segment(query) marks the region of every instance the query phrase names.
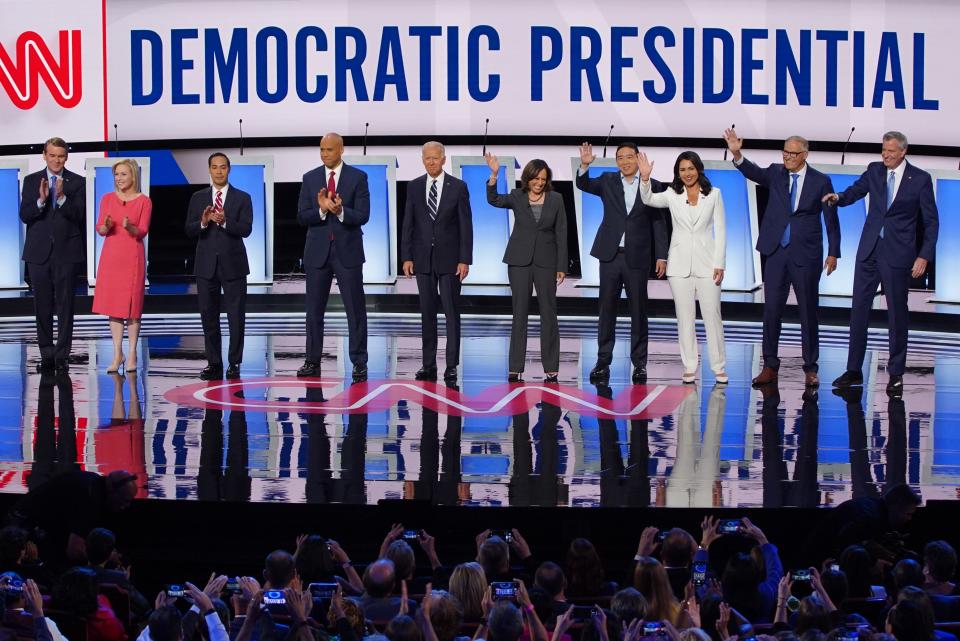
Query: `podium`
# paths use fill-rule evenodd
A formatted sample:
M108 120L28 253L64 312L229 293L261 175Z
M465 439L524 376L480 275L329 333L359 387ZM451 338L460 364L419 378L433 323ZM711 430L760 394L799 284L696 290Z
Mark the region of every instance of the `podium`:
M24 159L0 159L0 222L0 254L9 257L0 264L0 289L8 289L25 288L24 271L24 264L21 259L23 246L25 239L26 227L19 219L20 198L23 181L28 172L28 161Z
M274 160L272 156L239 156L231 161L229 183L250 194L253 212L253 220L251 233L247 238L243 239L250 269L247 279L248 285L268 285L273 283L273 241L274 219Z
M397 202L396 177L397 157L392 155L372 156L344 156L342 161L367 173L370 196L370 217L368 223L362 226L365 260L363 267L363 283L368 284L394 284L398 278L397 262L397 248L399 244L399 231L397 225Z

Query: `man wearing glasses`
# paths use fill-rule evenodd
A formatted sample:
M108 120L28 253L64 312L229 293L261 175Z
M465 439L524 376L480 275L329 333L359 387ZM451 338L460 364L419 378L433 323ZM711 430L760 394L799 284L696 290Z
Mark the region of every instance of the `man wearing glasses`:
M617 312L621 293L625 288L631 319L631 360L634 367L632 382L638 384L646 382L648 346L647 284L652 255L656 257L656 276L661 279L666 272L667 256L667 229L661 210L646 206L638 196L639 181L638 148L634 142L620 143L616 151L616 160L619 172L606 172L595 178L589 176L589 166L596 158L589 143L580 146L581 163L576 178L577 188L600 197L603 202L603 218L589 254L599 260L599 302L598 359L590 374L590 382L605 383L609 378L615 339ZM663 191L667 187L653 180L653 192Z
M773 163L764 170L741 154L742 141L733 129L726 129L724 136L735 166L747 178L766 188L769 195L760 226L756 248L766 259L764 271L763 364L761 371L751 382L757 387L777 381L780 364L778 349L783 315L791 285L795 293L800 319L803 366L806 386L812 388L819 386L818 369L819 344L818 321L818 295L821 272L825 269L828 276L835 270L840 253L841 236L836 208L822 202L823 197L833 192L832 182L828 176L807 165L808 141L800 136L792 136L786 139L782 153L783 163ZM823 262L823 248L821 212L827 228L828 256Z

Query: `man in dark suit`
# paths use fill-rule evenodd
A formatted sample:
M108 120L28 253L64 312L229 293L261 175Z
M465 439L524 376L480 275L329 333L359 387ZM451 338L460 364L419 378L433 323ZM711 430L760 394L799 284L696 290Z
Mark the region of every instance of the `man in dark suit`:
M631 318L631 360L634 366L632 382L645 383L648 347L647 285L651 254L655 253L657 277L663 277L666 271L667 253L667 234L665 221L660 210L645 206L639 197L638 148L634 143L623 143L616 149L616 159L619 172L609 172L593 179L588 174L588 167L595 159L591 145L585 142L580 149L581 164L576 178L576 186L583 191L602 197L604 214L590 253L600 261L599 294L598 360L590 373L591 383L609 380L609 367L614 349L617 312L621 292L625 287ZM662 191L664 186L654 181L653 191Z
M367 174L342 162L343 138L335 133L328 133L322 138L320 151L323 166L305 173L299 197L298 222L308 228L303 262L306 273L307 318L306 360L296 374L302 377L319 376L323 345L325 313L333 278L336 276L348 323L349 354L353 367L353 382L361 382L367 379L367 323L362 268L365 260L361 227L369 221L370 199Z
M921 277L934 257L938 233L938 214L931 175L905 161L908 144L906 136L895 130L883 135L881 162L871 163L859 179L841 194L830 193L824 196L824 201L846 207L869 194L869 207L857 252L853 292L847 371L833 382L837 388L863 384L862 366L866 350L869 316L878 284L882 284L888 308L889 349L887 393L902 394L908 339L908 295L910 279ZM922 245L918 249L918 218L923 220Z
M226 377L230 379L239 378L243 352L245 319L246 281L249 267L243 239L250 235L253 221L252 202L249 194L229 184L230 160L225 154L217 152L208 157L208 168L212 186L194 193L189 204L185 227L187 236L197 239L195 265L198 299L205 340L205 353L208 364L199 374L202 380L216 380L223 376L222 346L220 326L221 295L227 314L230 336Z
M63 139L55 137L45 142L43 156L47 167L24 178L19 216L27 228L22 258L25 262L34 296L38 342L41 358L37 371L54 371L65 374L68 370L68 359L71 347L74 310L74 289L77 265L85 261L84 243L85 215L85 180L64 168L68 155L67 144ZM57 313L58 331L55 346L53 336L53 311Z
M756 247L766 259L764 272L763 369L753 380L753 385L758 387L777 381L780 364L778 349L783 316L791 284L795 292L800 318L803 365L806 387L818 387L819 326L818 311L820 274L825 269L828 276L835 270L840 253L840 231L836 208L822 203L823 196L834 191L830 178L807 164L809 141L799 136L791 136L784 141L783 163L773 163L763 170L741 154L742 141L733 129L726 129L724 136L736 167L748 179L765 187L769 195L760 228ZM821 267L823 250L821 212L827 229L828 255Z
M436 354L437 348L437 300L438 296L445 316L447 342L444 381L456 381L459 361L460 327L459 299L462 280L467 276L472 259L473 234L472 229L472 215L467 184L444 172L445 152L442 143L431 141L422 146L422 160L427 173L409 182L402 230L401 257L404 276L416 275L422 321L423 358L422 367L416 374L416 380L437 380Z

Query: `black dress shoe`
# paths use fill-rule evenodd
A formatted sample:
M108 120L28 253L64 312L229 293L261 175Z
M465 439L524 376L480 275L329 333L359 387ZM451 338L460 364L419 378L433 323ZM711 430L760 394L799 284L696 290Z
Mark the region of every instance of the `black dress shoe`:
M240 368L239 364L230 364L225 373L225 379L240 379Z
M558 374L551 374L545 376L544 382L548 384L555 384L559 382L558 379Z
M510 372L507 379L509 383L518 383L523 382L522 373L516 373Z
M638 367L634 369L632 377L632 384L641 384L647 382L647 372L645 367Z
M437 369L436 365L428 367L423 367L417 371L415 375L415 379L419 381L433 381L437 380Z
M54 372L55 368L55 364L53 359L41 359L36 368L38 373L50 373Z
M863 387L848 387L846 388L836 388L832 390L833 394L843 399L845 403L852 404L859 404L862 402L863 392Z
M457 366L448 366L444 371L443 377L444 381L451 382L455 382L458 377Z
M69 373L69 365L68 361L64 360L58 360L55 364L55 371L56 375L61 375Z
M886 388L887 395L901 395L903 392L903 379L902 375L891 375Z
M368 370L366 365L355 365L352 372L352 379L354 383L357 383L366 381L368 376Z
M610 375L609 368L607 365L602 365L598 363L594 367L590 372L589 376L590 382L604 381L608 380Z
M863 386L863 377L861 372L849 370L833 381L833 387L843 388L855 386Z
M206 381L215 380L220 380L223 376L223 371L222 366L218 367L213 365L209 365L200 372L199 378Z
M296 374L299 377L312 377L319 376L320 372L320 368L319 364L309 361L305 361L303 365L298 370Z

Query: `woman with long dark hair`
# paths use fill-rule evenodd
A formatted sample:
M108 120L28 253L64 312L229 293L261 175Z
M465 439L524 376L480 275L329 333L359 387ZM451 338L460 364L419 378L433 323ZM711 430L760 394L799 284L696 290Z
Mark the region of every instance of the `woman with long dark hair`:
M527 163L521 174L521 186L504 195L497 192L496 184L500 165L493 153L486 153L486 161L492 173L487 183L487 201L495 207L514 210L514 224L503 259L508 266L508 274L512 295L513 318L510 341L508 381L521 383L525 362L529 303L535 286L540 314L541 358L547 383L558 383L559 361L559 334L556 301L556 288L564 279L568 261L566 219L562 197L552 190L552 171L544 160L534 159Z
M673 228L668 254L666 274L675 302L680 351L684 368L682 382L692 384L697 378L698 352L696 333L696 302L699 301L705 328L710 362L717 383L726 384L729 380L725 370L725 354L723 330L720 312L720 289L725 269L725 225L723 200L719 189L712 186L705 174L702 160L695 152L685 151L678 156L674 166L672 183L668 189L659 193L653 193L650 181L653 165L642 152L639 156L640 195L645 205L670 209Z

